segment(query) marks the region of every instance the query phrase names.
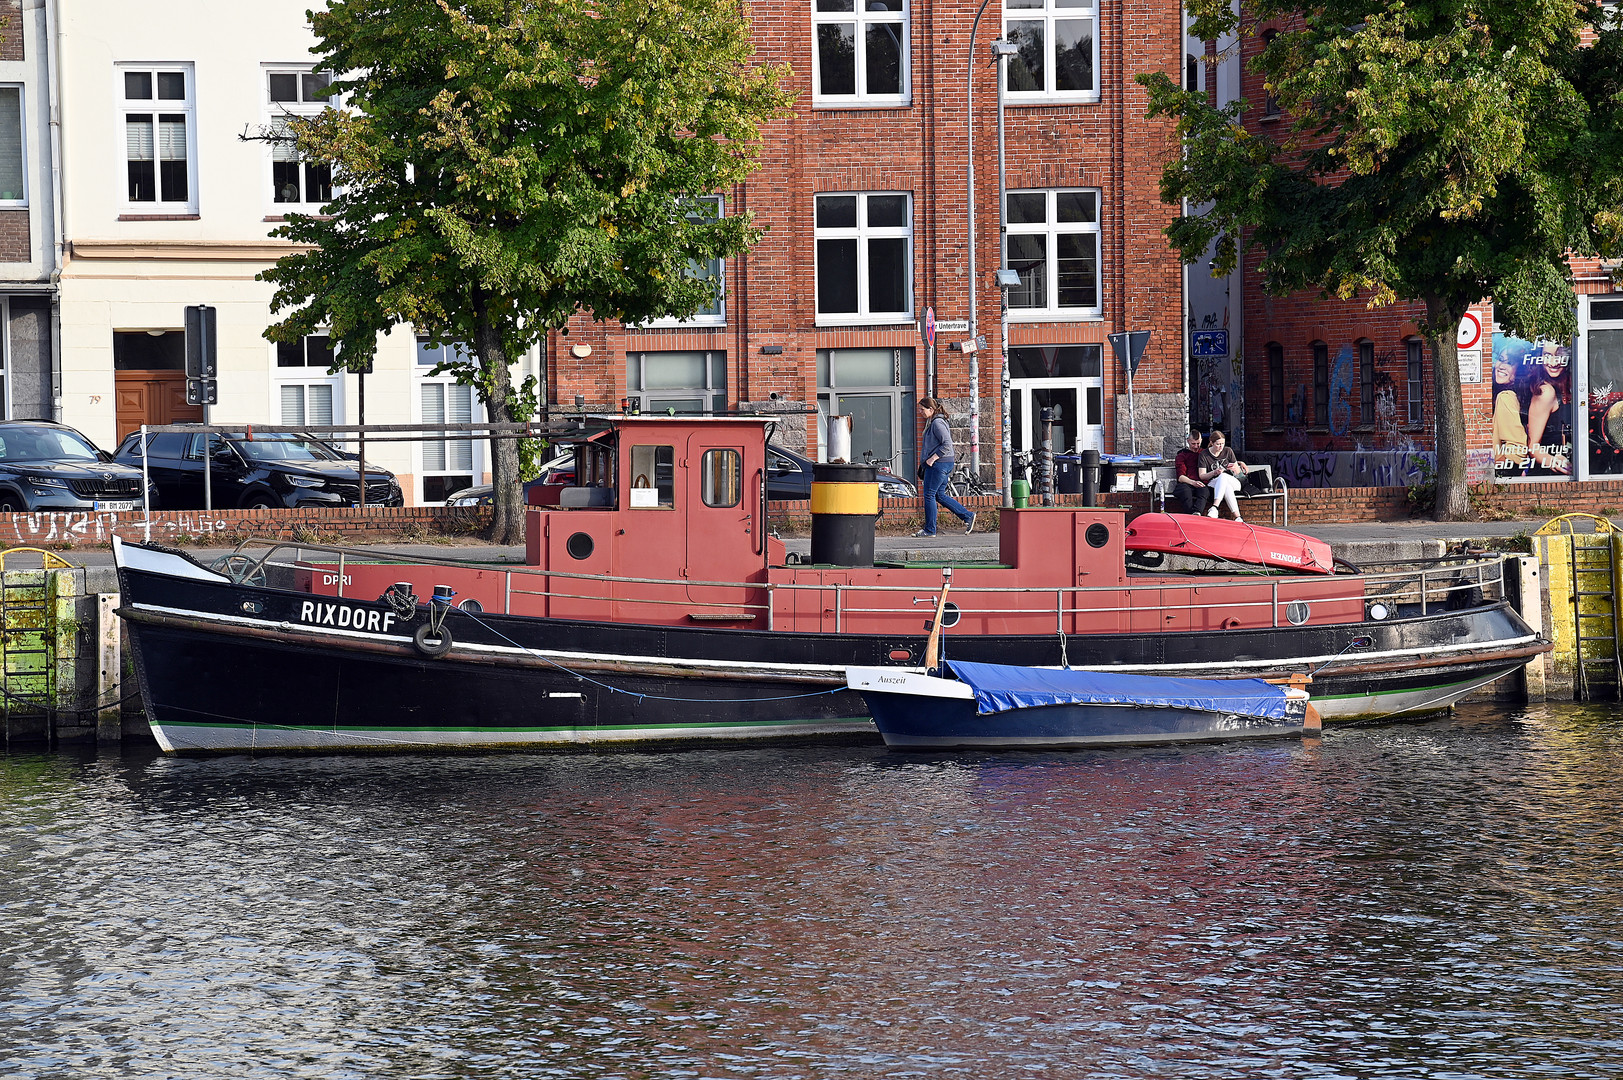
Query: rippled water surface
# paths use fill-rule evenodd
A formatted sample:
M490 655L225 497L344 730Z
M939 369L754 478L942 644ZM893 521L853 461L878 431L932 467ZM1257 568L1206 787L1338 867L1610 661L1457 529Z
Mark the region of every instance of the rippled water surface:
M0 756L0 1076L41 1077L1616 1077L1623 1073L1623 710L1551 707L1510 714L1477 707L1432 724L1339 731L1311 743L1096 753L915 757L872 748L780 748L637 755L168 759L149 754Z

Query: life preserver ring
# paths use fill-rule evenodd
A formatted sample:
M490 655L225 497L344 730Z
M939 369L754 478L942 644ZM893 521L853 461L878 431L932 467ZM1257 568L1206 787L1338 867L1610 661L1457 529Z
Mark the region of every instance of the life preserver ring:
M633 488L643 488L645 489L653 487L647 474L638 474L634 479L632 484Z
M415 630L413 637L413 645L423 655L432 658L439 658L448 653L454 645L453 635L449 628L443 625L439 627L437 631L425 622Z

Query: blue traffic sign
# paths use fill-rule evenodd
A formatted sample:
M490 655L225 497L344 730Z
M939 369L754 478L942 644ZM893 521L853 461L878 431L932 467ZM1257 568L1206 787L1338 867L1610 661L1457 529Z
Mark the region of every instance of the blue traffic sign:
M1225 357L1229 354L1227 329L1193 330L1191 337L1191 352L1194 357Z

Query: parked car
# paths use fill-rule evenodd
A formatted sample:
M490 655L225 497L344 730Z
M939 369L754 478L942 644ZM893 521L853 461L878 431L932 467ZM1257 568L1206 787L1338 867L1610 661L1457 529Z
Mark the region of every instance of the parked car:
M537 477L522 484L526 501L530 488L541 484L572 484L575 474L573 450L556 456L545 463ZM480 484L461 489L449 496L444 504L451 507L486 506L493 504L493 484Z
M164 509L202 509L205 504L204 448L206 440L210 456L208 483L213 507L270 508L354 506L360 502L360 464L324 442L306 435L264 434L252 437L197 432L149 433L146 451L147 470ZM403 495L394 475L385 470L368 467L366 474L367 505L403 506ZM131 433L119 447L114 459L140 470L142 463L140 433Z
M815 462L801 454L770 444L766 448L768 469L767 495L769 500L809 500ZM881 498L913 498L918 494L913 482L881 467L878 476Z
M141 505L141 472L119 464L75 429L43 420L0 421L0 512L75 510L134 510Z

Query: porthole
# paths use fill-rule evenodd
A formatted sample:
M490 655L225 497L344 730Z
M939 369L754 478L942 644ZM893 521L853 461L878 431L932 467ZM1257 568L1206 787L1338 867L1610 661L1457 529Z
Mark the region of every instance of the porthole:
M566 542L566 551L573 559L582 560L588 559L594 552L594 542L591 536L583 532L578 532L571 535Z
M474 614L482 613L484 610L482 604L474 598L468 598L456 605L462 610Z
M1308 603L1301 601L1293 601L1286 605L1285 613L1288 621L1293 625L1301 625L1307 621L1310 613Z
M1086 543L1093 548L1102 548L1109 542L1110 536L1108 527L1100 523L1095 523L1088 526L1085 532Z
M941 624L943 628L949 628L957 625L961 617L961 612L957 605L949 601L943 606Z

